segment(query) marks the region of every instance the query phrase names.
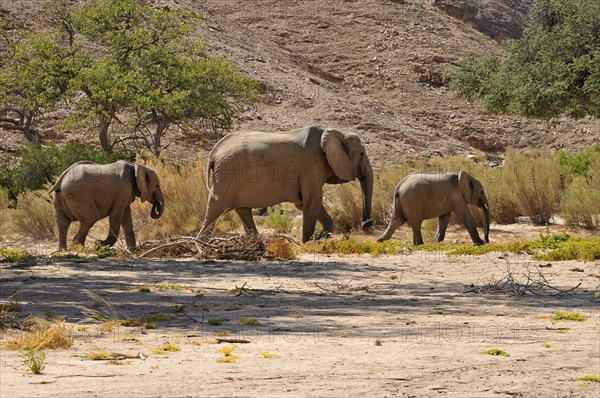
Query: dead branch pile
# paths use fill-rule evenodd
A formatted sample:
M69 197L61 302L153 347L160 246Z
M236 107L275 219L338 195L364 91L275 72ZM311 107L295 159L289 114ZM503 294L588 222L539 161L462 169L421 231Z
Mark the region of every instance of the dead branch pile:
M537 266L533 266L531 270L529 264L525 271L521 273L512 271L509 266L504 275L498 279L493 275L488 283L478 287L472 286L473 288L464 292L465 293L490 294L509 294L522 296L527 294L552 296L565 294L574 290L579 287L581 283L570 289L562 289L552 286Z
M281 257L268 250L270 243L286 241L289 244L300 245L288 237L280 235L267 237L240 235L234 235L225 237L213 236L205 236L196 238L192 237L178 237L174 241L161 244L146 251L139 257L168 257L193 256L205 259L257 261L261 259L273 259Z

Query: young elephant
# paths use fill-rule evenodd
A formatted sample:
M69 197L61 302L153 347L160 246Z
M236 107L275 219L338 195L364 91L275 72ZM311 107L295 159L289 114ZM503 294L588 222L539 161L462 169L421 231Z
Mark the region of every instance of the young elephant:
M413 245L422 245L421 225L423 220L438 217L439 223L435 238L436 243L444 240L446 230L452 211L457 214L467 229L474 244L479 245L484 243L480 238L476 228L476 224L469 209L469 204L482 208L484 215L484 233L485 243L488 243L490 218L489 206L482 184L476 179L470 176L467 172L461 170L457 173L434 174L416 173L411 173L402 180L395 189L394 194L391 220L386 230L378 240L379 242L390 239L395 230L406 222L411 226L413 233Z
M81 225L79 230L73 238L74 243L84 245L86 237L91 227L99 220L108 216L110 225L108 237L99 243L106 245L113 245L117 240L120 226L122 227L125 235L126 244L130 250L135 249L136 243L133 229L130 205L139 196L143 202L148 201L152 203L151 217L155 219L161 217L164 209L164 199L157 174L152 170L141 165L121 160L111 164L101 165L91 162L78 162L72 165L63 172L49 192L54 192L54 204L59 235L59 250L66 249L67 231L72 221L79 221Z

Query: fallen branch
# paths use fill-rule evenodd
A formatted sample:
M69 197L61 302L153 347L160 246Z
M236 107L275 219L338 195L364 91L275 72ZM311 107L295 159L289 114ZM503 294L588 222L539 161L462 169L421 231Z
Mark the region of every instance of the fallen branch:
M488 294L512 294L522 296L528 294L554 296L561 295L572 291L578 288L582 284L580 283L574 287L567 289L561 289L552 285L542 273L539 267L535 266L533 272L527 264L527 272L520 275L514 272L508 267L507 271L500 279L496 279L492 276L489 282L479 287L471 286L473 288L462 292L465 293Z

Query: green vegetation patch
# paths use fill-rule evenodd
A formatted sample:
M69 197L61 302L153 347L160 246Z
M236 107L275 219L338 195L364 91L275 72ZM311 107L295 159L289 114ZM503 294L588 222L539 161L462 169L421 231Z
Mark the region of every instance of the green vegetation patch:
M0 262L7 262L14 263L27 260L33 258L34 256L24 250L16 249L6 249L0 248Z
M593 376L588 375L581 377L573 379L575 380L592 382L596 382L600 383L600 377L596 376Z
M571 313L555 312L552 317L553 320L561 320L580 321L584 321L588 318L583 316L578 313Z
M571 260L592 261L600 258L600 237L580 238L564 233L553 234L542 235L537 239L525 242L511 242L503 244L488 244L479 246L452 244L427 244L416 246L411 246L409 250L418 251L429 251L442 252L449 256L466 255L481 255L494 252L526 253L532 255L534 259L542 261L552 261ZM363 254L367 253L375 256L381 254L399 254L407 247L405 243L393 240L383 242L369 241L360 241L355 238L351 237L347 239L310 242L306 244L308 251L329 254L335 253L342 254Z
M510 354L507 352L497 348L493 348L484 351L480 351L479 354L485 355L498 356L510 357Z
M260 325L260 322L257 320L253 318L241 318L239 321L239 323L243 325L248 326Z

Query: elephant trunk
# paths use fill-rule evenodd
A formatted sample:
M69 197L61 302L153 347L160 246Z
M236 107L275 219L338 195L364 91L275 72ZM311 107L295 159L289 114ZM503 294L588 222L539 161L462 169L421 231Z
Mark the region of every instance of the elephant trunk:
M483 197L480 203L480 207L482 208L484 216L483 228L484 232L484 239L486 243L489 243L489 234L490 222L491 218L490 215L489 204L486 197Z
M360 180L362 195L363 202L362 213L362 224L361 226L363 230L367 230L372 226L373 222L371 218L372 205L373 183L373 172L370 163L365 153L361 165L361 176Z
M151 216L153 219L157 219L161 217L163 213L164 207L164 198L163 193L159 191L154 195L154 199L152 208L151 212Z

